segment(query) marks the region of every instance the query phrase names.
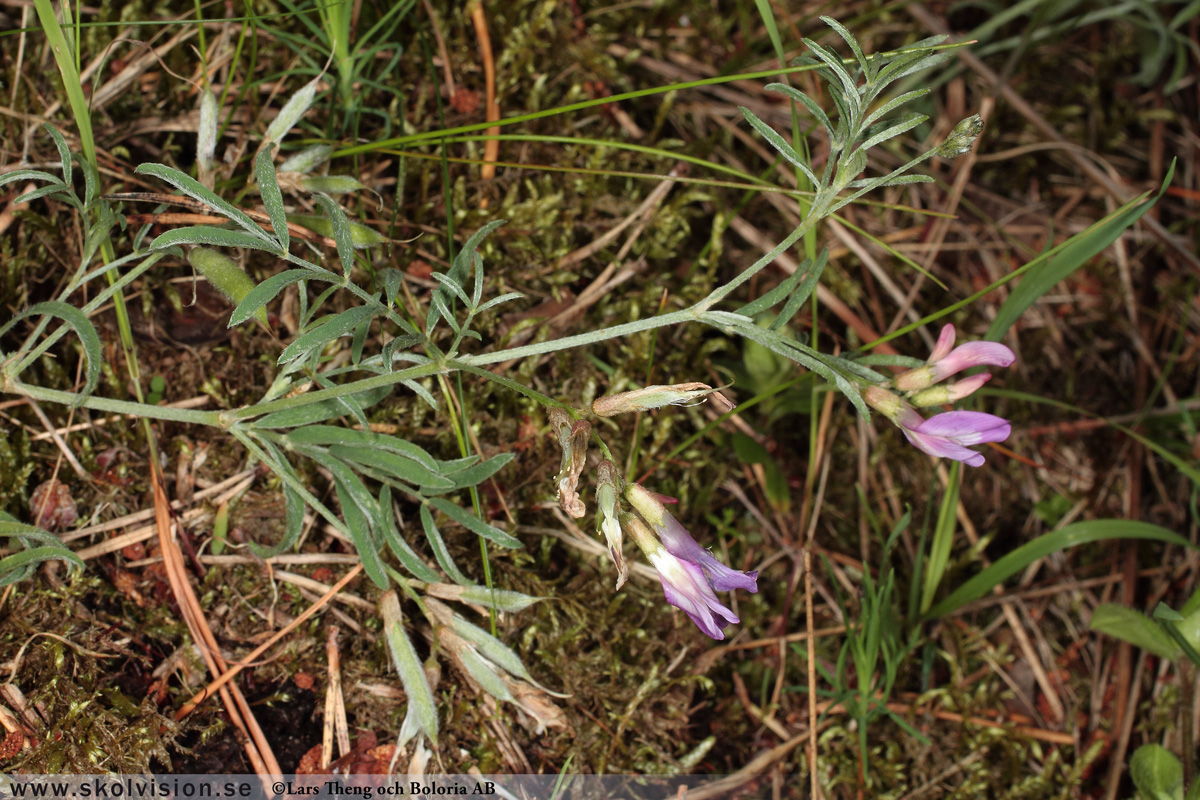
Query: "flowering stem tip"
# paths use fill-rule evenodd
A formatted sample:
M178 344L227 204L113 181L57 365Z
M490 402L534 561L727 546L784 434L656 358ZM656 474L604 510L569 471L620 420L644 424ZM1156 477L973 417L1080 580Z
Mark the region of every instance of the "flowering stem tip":
M909 442L922 451L934 456L950 458L972 466L981 466L986 459L968 447L972 445L1006 440L1012 430L1008 420L986 413L969 411L951 411L926 419L914 409L952 403L971 395L992 377L987 373L971 376L952 384L937 386L941 381L968 368L985 365L1009 367L1016 358L1008 347L994 342L971 342L955 347L955 331L953 325L945 325L942 330L932 353L926 364L901 374L888 384L866 387L861 394L867 403L899 426Z

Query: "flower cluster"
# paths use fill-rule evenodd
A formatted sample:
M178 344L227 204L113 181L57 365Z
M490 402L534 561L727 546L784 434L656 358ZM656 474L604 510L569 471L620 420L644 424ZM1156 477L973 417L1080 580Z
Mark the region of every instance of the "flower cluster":
M725 566L697 542L667 510L659 497L637 485L625 485L615 464L606 458L597 465L596 528L604 537L618 573L616 587L619 591L630 571L623 553L624 537L628 535L658 572L667 601L685 612L707 636L719 640L724 639L723 626L740 622L736 614L719 600L715 592L741 589L757 593L757 572L741 572ZM585 465L590 424L574 420L561 409L550 410L551 427L562 448L563 458L557 481L559 504L565 512L576 519L584 515L584 505L578 494L578 482ZM592 411L601 416L700 402L718 391L700 382L667 386L653 386L596 400ZM632 509L632 514L621 509L622 497Z
M727 567L697 543L684 527L668 512L659 497L634 483L626 488L625 497L636 513L622 516L622 527L635 542L658 572L668 602L684 611L705 634L718 641L724 638L723 625L739 623L738 617L716 597L715 591L742 589L753 593L757 592L757 572L742 572Z
M968 368L985 365L1009 367L1016 358L1008 347L994 342L973 342L954 347L955 331L951 324L942 329L934 349L926 364L897 376L889 386L905 394L904 398L890 390L887 385L867 387L862 394L864 400L898 425L910 443L930 455L954 459L972 466L981 466L985 460L981 454L969 449L969 445L1004 441L1012 431L1009 422L995 415L970 411L951 411L926 419L914 409L955 402L972 394L992 377L985 372L945 386L937 386L941 381Z

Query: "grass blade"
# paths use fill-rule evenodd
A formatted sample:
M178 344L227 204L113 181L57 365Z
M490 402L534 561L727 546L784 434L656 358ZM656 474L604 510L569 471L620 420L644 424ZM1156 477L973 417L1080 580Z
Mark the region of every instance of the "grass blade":
M1091 542L1122 539L1139 539L1159 541L1190 548L1197 549L1188 539L1159 526L1139 521L1114 519L1079 522L1039 537L1009 553L963 584L948 597L925 613L924 619L932 619L944 616L977 599L1034 561L1052 553L1077 545Z
M1158 193L1152 197L1145 195L1133 200L1052 251L1045 260L1025 275L997 313L984 338L993 341L999 341L1029 306L1085 263L1110 245L1120 235L1144 215L1162 196L1172 179L1175 167L1173 159Z

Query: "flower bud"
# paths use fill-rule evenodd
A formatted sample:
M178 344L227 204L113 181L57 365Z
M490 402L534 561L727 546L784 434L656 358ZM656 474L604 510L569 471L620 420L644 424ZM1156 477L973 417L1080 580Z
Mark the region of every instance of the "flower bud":
M945 158L953 158L968 152L985 125L980 115L973 115L959 122L951 133L935 151L938 156Z
M188 253L189 263L207 279L211 285L235 305L241 302L256 286L254 280L230 257L218 251L204 247L194 247ZM264 325L269 324L265 309L261 307L252 315Z
M623 413L653 409L669 405L692 405L703 402L708 395L718 391L707 384L696 382L671 385L651 385L640 389L599 398L593 402L592 409L597 416L608 417Z
M626 487L625 494L626 499L639 515L655 530L665 527L665 519L670 515L665 506L658 496L637 484L630 484Z
M982 373L948 385L932 387L917 393L909 398L910 403L915 407L920 407L938 406L956 402L972 394L987 382L992 377L990 373Z
M959 372L972 367L985 365L1009 367L1016 358L1010 349L999 343L987 341L974 341L953 348L955 337L953 326L947 324L942 330L937 343L926 365L903 373L892 382L896 389L907 392L921 391Z

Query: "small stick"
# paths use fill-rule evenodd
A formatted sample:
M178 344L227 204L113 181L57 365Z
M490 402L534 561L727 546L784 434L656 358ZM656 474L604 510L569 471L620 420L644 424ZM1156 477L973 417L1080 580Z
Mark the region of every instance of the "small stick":
M494 58L482 0L478 0L470 6L470 13L478 40L480 55L484 67L486 116L488 122L499 121L500 111L496 98L496 79ZM482 180L491 180L495 175L500 143L498 139L492 138L485 142L484 158L485 162L481 170ZM486 135L494 137L500 134L499 126L486 129Z
M184 620L212 675L218 678L228 670L219 652L219 648L188 579L181 554L170 534L171 521L168 502L158 464L151 460L151 478L154 494L154 508L160 546L163 553L168 579ZM243 745L248 758L260 778L283 774L260 728L237 685L221 688L221 695L232 723L245 737Z
M203 203L184 196L146 192L128 192L105 195L105 199L117 201L148 202L178 206L197 213L191 214L176 213L168 214L139 214L127 215L127 219L135 224L162 222L166 224L223 224L230 221L225 217L209 215L211 208ZM336 247L336 243L333 239L323 236L295 223L287 222L289 233L294 237L321 244L328 247ZM239 209L267 231L271 222L269 216L255 209Z
M340 630L337 626L330 626L327 632L326 648L329 673L329 684L326 697L323 743L322 766L327 767L332 755L333 740L336 732L339 757L345 757L351 750L346 709L341 685L340 656L338 641Z
M89 483L93 480L62 438L58 435L54 425L45 414L35 400L28 398L28 404L44 425L48 433L67 461L80 478ZM39 515L43 509L37 509Z

